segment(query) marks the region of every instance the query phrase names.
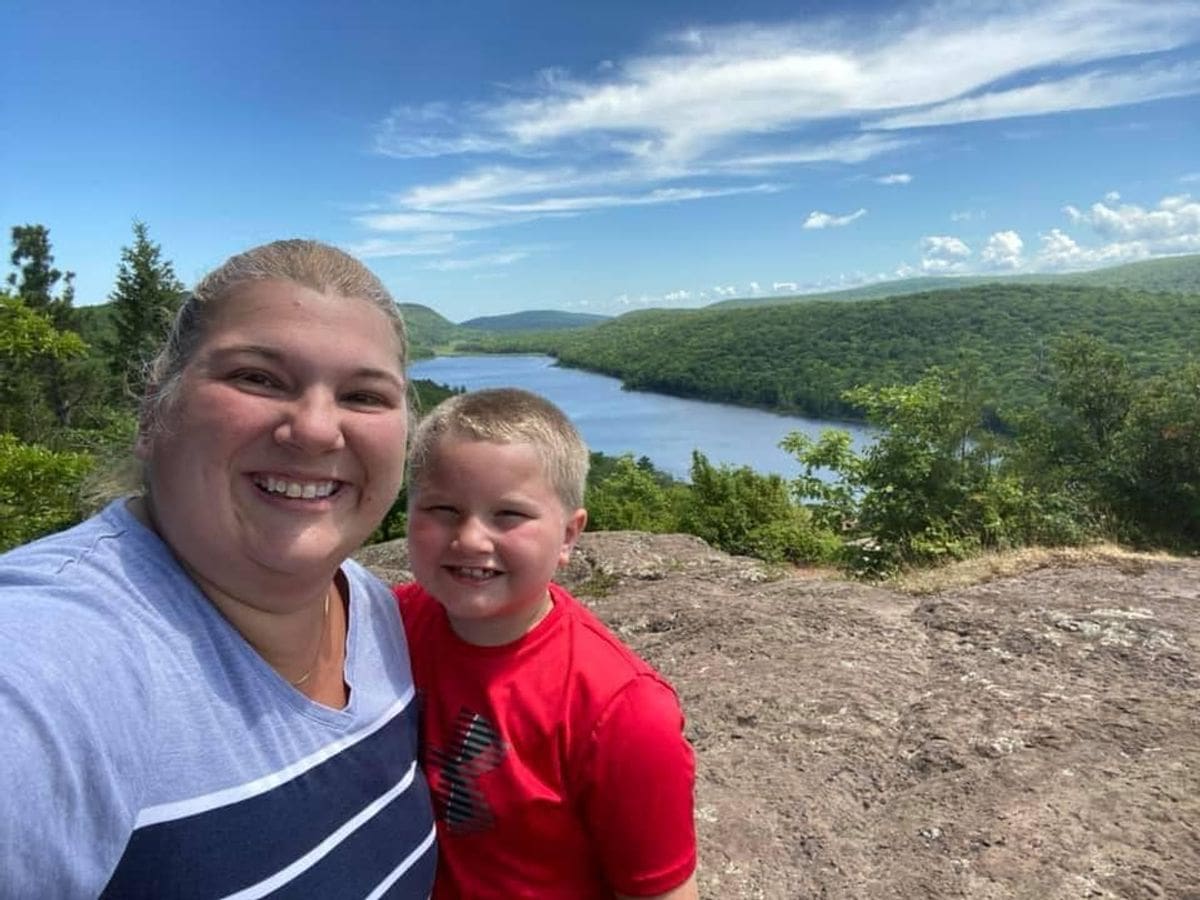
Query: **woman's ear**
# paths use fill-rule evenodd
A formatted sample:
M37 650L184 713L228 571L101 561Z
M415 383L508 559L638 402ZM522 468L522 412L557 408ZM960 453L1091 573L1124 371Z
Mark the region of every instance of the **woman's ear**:
M153 417L150 412L153 402L153 396L156 392L156 387L148 383L145 387L145 391L138 412L137 431L134 444L134 454L140 461L145 462L149 459L152 450L154 429L152 421Z

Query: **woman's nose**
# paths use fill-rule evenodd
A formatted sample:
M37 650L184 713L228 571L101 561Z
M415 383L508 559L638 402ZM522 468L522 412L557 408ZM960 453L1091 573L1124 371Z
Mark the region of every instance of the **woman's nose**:
M280 442L310 453L322 453L342 448L346 443L342 427L341 409L333 396L323 391L309 391L295 400L290 406L284 420L277 429L276 436Z

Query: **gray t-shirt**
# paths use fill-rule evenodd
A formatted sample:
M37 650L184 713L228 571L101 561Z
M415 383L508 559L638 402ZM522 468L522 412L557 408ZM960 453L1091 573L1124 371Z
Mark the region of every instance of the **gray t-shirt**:
M310 701L273 671L202 595L159 538L116 501L82 525L0 555L0 898L179 897L427 898L435 865L434 833L427 789L417 763L417 713L402 626L389 588L351 560L342 567L351 590L345 678L351 690L349 706L337 711Z

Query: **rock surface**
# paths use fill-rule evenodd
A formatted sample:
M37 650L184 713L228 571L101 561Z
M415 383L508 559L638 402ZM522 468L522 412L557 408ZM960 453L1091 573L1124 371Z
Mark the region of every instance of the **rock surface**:
M688 536L588 532L562 579L633 647L672 680L681 695L698 761L697 822L701 845L700 886L704 898L1131 898L1200 898L1200 561L1120 559L1044 568L923 597L827 578L772 572L755 561L729 557ZM403 544L364 549L359 558L390 579L407 578Z

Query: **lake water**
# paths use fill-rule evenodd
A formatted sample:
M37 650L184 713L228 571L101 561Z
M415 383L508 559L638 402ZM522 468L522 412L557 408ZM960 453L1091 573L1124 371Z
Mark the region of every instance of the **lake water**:
M549 356L443 356L411 364L410 377L430 380L456 388L517 387L536 392L557 404L572 420L591 449L613 456L630 452L636 457L647 456L658 468L682 479L688 476L693 448L701 451L712 462L748 466L761 473L777 473L791 478L801 473L802 467L777 445L788 432L801 431L816 438L824 427L839 427L850 431L855 447L861 449L871 436L866 428L716 403L704 402L639 391L624 391L618 379L574 369L557 367Z

